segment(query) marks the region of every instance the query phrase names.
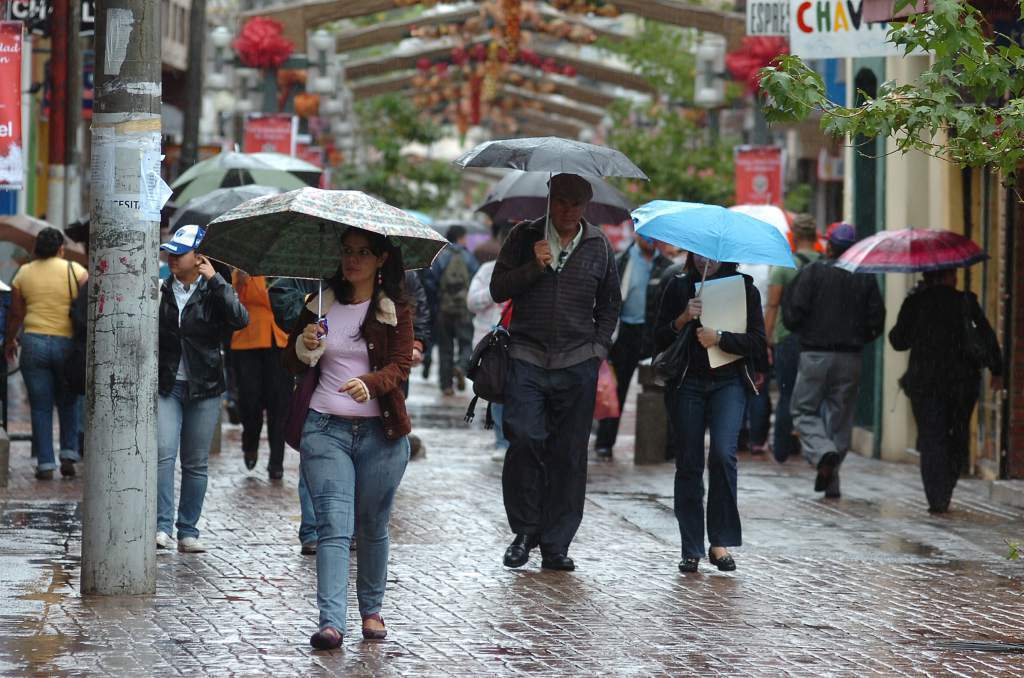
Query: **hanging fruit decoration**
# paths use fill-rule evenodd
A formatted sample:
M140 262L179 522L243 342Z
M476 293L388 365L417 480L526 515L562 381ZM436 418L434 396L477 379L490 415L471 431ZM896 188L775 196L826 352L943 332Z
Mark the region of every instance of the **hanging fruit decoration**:
M253 17L246 22L232 45L245 65L252 68L269 69L278 68L285 63L294 51L294 44L283 36L283 26L280 22L264 17Z
M576 77L576 70L551 58L543 58L529 48L530 38L537 33L577 44L591 44L597 40L595 32L580 22L541 14L536 3L522 0L483 0L479 13L458 22L419 25L412 28L409 35L425 40L453 39L456 43L447 55L435 60L421 58L416 65L417 71L411 80L416 90L412 100L438 122L454 124L462 135L471 126L485 121L492 129L516 133L518 125L514 117L515 111L540 106L539 102L519 97L503 89L501 84L506 83L531 92L552 92L557 88L550 75ZM539 70L540 78L526 78L511 66ZM406 0L395 0L405 7L417 3Z
M549 0L549 4L558 9L565 12L575 14L593 14L604 17L613 18L619 16L620 11L613 2L605 0Z

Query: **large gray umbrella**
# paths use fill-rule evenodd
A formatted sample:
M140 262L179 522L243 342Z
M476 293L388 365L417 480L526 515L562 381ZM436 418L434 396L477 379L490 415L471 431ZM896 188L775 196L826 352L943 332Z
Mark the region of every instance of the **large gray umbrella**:
M549 174L545 172L532 172L514 171L506 176L494 186L478 210L488 215L495 223L514 222L543 217L547 207ZM583 216L592 224L617 224L630 219L630 213L633 207L621 193L600 178L584 177L592 186L594 194Z
M254 184L218 189L190 200L184 205L176 210L169 221L170 231L175 231L180 225L195 224L205 227L209 222L248 200L266 195L272 195L282 193L282 189L274 187Z
M553 173L569 173L599 177L613 176L631 178L647 179L647 175L620 152L614 149L557 137L535 137L489 141L481 144L456 159L453 164L463 169L470 167L489 167Z

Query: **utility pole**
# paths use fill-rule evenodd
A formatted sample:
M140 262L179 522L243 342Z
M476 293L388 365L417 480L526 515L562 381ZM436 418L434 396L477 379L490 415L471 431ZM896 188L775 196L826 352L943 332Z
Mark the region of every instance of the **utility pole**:
M46 219L59 228L65 227L65 186L67 151L66 121L68 89L67 66L68 43L70 34L68 22L70 0L53 0L51 20L50 98L49 137L48 159L49 165Z
M184 113L183 136L179 166L179 172L183 172L193 166L198 160L198 148L199 126L202 113L205 35L207 31L206 22L206 0L191 0L189 35L185 88L187 99Z
M156 0L98 0L96 18L96 57L94 110L92 123L89 330L87 347L86 446L90 457L85 469L82 560L82 592L88 594L142 594L155 592L157 346L159 202L151 188L160 186L161 98L160 2Z

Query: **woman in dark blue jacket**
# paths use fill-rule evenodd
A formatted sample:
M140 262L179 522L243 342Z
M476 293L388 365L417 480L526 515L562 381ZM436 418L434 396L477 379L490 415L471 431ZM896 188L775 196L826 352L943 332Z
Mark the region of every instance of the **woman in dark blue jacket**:
M708 456L709 483L707 507L708 558L720 571L735 570L735 562L727 548L741 545L741 527L737 504L737 442L744 415L748 391L757 392L754 375L767 369L766 338L759 294L750 277L745 275L747 329L745 333L724 332L701 324L702 302L696 295L697 284L706 270L708 281L737 275L736 264L712 261L690 253L683 273L669 280L662 297L655 329L655 352L665 351L677 340L684 341L686 357L678 375L666 383L666 402L673 426L676 467L674 508L680 530L682 549L681 572L696 572L704 551L704 486L705 430L710 427L710 448ZM709 365L708 349L716 346L727 353L739 355L742 359L714 368Z

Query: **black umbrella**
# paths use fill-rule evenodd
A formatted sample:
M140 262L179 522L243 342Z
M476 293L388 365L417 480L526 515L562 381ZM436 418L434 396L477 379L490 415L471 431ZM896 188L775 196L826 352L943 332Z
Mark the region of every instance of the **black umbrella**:
M470 167L489 167L553 173L569 173L599 177L613 176L644 179L649 178L622 153L614 149L556 137L536 137L488 141L481 144L454 160L454 165L464 169Z
M549 174L545 172L532 172L514 171L506 176L494 186L478 210L488 215L495 223L512 222L543 217L547 208ZM596 224L617 224L630 219L630 213L633 207L621 193L600 178L584 177L591 184L594 194L583 216L590 222Z
M169 221L169 227L172 232L182 225L195 224L205 227L209 222L244 202L257 197L282 193L282 189L254 184L217 189L192 199L176 210Z

